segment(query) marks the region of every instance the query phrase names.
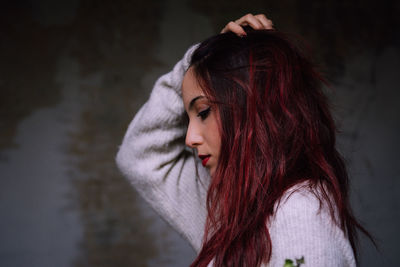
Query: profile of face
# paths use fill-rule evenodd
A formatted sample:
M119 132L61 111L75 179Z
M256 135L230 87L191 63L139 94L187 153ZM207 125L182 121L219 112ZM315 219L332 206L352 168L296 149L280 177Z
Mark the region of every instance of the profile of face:
M219 118L217 110L213 107L203 92L195 77L192 66L185 74L182 85L182 95L185 109L189 118L189 122L185 141L187 146L196 150L198 156L201 160L204 167L208 168L211 176L214 174L217 166L220 153L221 137L219 129Z

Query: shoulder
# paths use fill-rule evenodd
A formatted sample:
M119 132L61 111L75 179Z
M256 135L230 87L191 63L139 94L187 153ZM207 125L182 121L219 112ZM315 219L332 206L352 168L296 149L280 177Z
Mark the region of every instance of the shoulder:
M283 196L280 201L276 206L275 212L268 222L272 245L272 251L271 266L279 265L283 265L285 259L305 258L305 266L355 266L353 251L347 238L344 233L331 218L327 203L321 202L310 188L305 184L300 184L288 190Z

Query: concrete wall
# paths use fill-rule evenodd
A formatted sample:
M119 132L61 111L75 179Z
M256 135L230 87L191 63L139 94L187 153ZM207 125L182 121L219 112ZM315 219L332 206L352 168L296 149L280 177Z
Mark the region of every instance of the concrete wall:
M147 98L156 77L170 69L190 45L218 32L225 23L246 13L266 13L280 30L301 35L308 41L321 68L334 88L329 94L340 129L339 146L347 160L352 181L352 202L355 213L377 239L382 253L377 252L367 240L362 239L361 266L380 266L396 264L399 217L399 143L396 139L400 131L399 83L400 56L398 3L389 2L329 0L325 1L296 0L270 1L238 1L162 0L158 1L120 0L106 3L88 0L60 1L4 0L0 9L0 153L0 266L188 266L195 256L191 248L143 202L115 168L114 155L130 120Z

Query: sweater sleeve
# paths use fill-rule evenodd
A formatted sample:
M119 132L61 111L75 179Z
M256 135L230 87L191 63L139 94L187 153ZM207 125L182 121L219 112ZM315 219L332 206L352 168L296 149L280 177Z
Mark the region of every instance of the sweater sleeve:
M347 238L344 233L332 220L328 210L323 204L320 210L320 203L316 196L306 189L300 189L285 194L275 214L271 219L269 228L272 244L272 252L271 259L268 266L283 266L286 259L296 260L304 256L305 263L300 266L322 266L326 267L351 266L355 266L355 260L352 248Z
M206 193L209 181L209 176L205 169L199 165L199 160L194 157L192 151L185 147L185 141L186 127L184 121L184 108L181 93L181 86L184 75L189 65L191 55L197 46L193 46L186 53L184 58L175 65L172 71L160 77L155 84L149 99L138 112L129 126L116 157L118 167L140 194L165 220L188 240L196 251L200 250L206 216Z

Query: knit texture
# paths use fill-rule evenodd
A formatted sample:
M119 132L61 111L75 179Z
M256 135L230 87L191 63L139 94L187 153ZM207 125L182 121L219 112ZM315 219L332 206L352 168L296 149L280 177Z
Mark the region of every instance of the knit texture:
M186 238L198 253L201 248L207 214L206 207L206 196L210 178L209 174L201 165L200 160L195 157L192 151L185 147L185 138L186 128L184 120L184 108L181 95L181 86L184 75L189 66L191 55L197 46L192 46L186 53L182 60L177 63L172 71L160 77L156 82L149 99L138 112L129 126L117 155L116 160L118 167L145 200L173 227ZM325 205L320 206L319 200L305 187L295 186L285 193L276 209L274 216L268 222L272 243L272 256L270 262L265 266L283 266L285 259L305 258L305 266L355 266L355 258L349 242L342 230L333 222Z

